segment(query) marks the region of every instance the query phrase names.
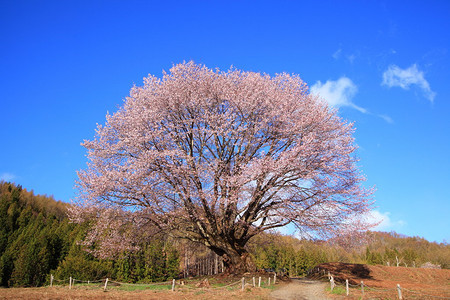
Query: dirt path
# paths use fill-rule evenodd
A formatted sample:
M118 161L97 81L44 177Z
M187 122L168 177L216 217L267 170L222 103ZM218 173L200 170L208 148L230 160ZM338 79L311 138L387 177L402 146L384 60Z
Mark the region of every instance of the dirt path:
M326 296L325 291L326 283L318 281L307 279L293 279L291 283L274 291L270 294L271 298L277 300L322 300L331 299Z

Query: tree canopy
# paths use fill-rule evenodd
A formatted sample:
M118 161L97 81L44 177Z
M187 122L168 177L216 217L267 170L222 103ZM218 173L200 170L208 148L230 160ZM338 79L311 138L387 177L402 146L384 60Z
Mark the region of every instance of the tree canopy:
M71 212L71 218L78 221L95 216L97 226L86 240L103 242L103 249L121 248L133 244L133 230L164 230L175 236L202 243L223 258L226 266L231 272L244 271L251 267L245 246L252 237L264 231L292 224L303 234L325 237L334 236L353 230L367 229L362 217L371 206L370 192L361 185L364 178L358 170L353 133L353 125L343 120L321 99L310 94L307 86L297 75L281 74L274 76L232 69L224 72L190 62L176 65L160 79L152 76L145 78L143 87L134 87L121 108L115 113L107 116L106 125L98 126L96 138L82 143L88 151L88 167L78 173L79 203Z

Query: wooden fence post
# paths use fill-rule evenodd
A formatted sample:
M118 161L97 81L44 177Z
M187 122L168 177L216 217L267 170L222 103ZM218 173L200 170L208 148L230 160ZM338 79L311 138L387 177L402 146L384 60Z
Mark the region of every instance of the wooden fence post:
M108 278L106 278L104 287L104 291L106 291L107 288Z
M261 287L261 277L260 275L258 282L258 287Z
M331 292L332 292L335 286L334 280L333 276L331 276L330 281L331 288Z
M276 282L277 274L275 272L274 277L273 285L274 284L275 286Z
M52 274L50 276L50 287L52 287L53 280L54 278Z
M255 277L253 277L253 287L255 287L256 286L255 281Z
M271 283L271 279L269 275L268 281L268 285L269 287Z
M400 284L397 284L397 288L398 294L399 299L402 300L403 298L402 299L402 294Z
M70 277L69 280L69 289L73 288L72 287L72 277Z
M175 287L175 279L173 279L172 282L172 291L174 291Z
M245 285L245 277L243 277L241 281L242 281L242 291L244 291Z
M346 280L346 294L348 297L349 293L349 283L347 278Z
M364 297L364 285L363 281L361 281L361 285L362 297Z

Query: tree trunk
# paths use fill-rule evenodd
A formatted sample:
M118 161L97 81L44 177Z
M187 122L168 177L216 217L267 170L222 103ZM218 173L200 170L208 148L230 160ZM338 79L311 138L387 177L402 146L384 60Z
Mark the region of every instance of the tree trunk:
M245 248L241 247L228 247L224 249L212 246L208 247L218 255L222 257L224 268L224 274L242 274L246 272L255 272L256 268L248 252Z

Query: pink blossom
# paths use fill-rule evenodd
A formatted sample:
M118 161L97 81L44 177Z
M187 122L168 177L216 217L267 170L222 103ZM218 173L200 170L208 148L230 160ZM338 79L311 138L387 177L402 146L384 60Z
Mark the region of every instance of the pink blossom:
M229 251L242 252L247 241L258 233L292 223L304 234L325 237L338 235L349 230L364 230L369 225L356 220L371 207L371 192L360 184L365 180L358 170L353 133L353 124L345 122L323 100L311 95L306 84L297 75L281 74L272 77L268 75L231 69L226 72L210 70L204 66L189 62L176 65L160 79L150 76L144 79L144 86L132 89L122 108L112 115L108 115L105 126L98 126L95 139L82 143L88 152L89 163L86 169L79 172L78 184L81 204L74 209L73 220L79 220L81 215L92 214L92 206L99 209L97 232L127 227L126 222L136 217L142 223L133 229L145 229L144 222L171 232L175 235L203 243L221 255L231 255ZM131 240L110 241L117 238L110 234L108 247L114 248L114 244L132 244ZM94 233L88 239L101 239L100 234Z

